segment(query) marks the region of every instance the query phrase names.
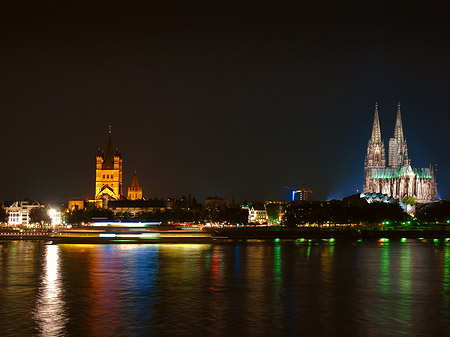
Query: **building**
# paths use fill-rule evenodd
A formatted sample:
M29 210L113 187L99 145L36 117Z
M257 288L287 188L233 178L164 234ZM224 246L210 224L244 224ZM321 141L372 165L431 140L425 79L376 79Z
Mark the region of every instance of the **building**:
M122 191L122 157L117 146L114 150L111 135L111 126L109 126L107 147L105 153L100 147L96 159L96 169L95 200L119 200L124 199Z
M81 199L71 199L68 201L68 205L67 209L71 211L77 210L81 210L85 208L85 200Z
M128 200L139 200L143 199L143 191L141 186L140 188L138 181L136 172L135 170L132 182L131 187L128 188Z
M205 204L206 208L213 209L220 209L229 208L229 202L227 199L215 196L213 197L207 197L205 200Z
M412 168L408 153L407 144L404 136L402 124L400 104L398 104L396 122L394 130L394 137L389 140L389 150L388 165L386 165L386 157L384 143L382 139L379 119L378 104L376 105L371 137L368 142L364 168L364 179L363 194L369 193L384 194L391 198L397 199L401 200L406 197L413 197L418 203L427 203L437 200L437 186L432 168Z
M141 213L151 213L159 211L165 211L167 207L166 206L166 202L163 200L154 199L152 200L130 200L110 201L108 204L108 208L113 211L114 215L126 214L131 217L135 217Z
M242 209L247 209L248 211L248 222L251 223L258 223L260 224L267 223L268 220L266 206L264 203L252 203L254 204L244 205L243 204Z
M297 189L292 191L292 200L290 201L308 201L309 199L309 193L312 193L312 191L308 189Z
M38 207L44 207L37 201L33 201L29 199L24 199L26 200L15 201L5 207L5 211L7 212L8 216L8 225L19 225L26 226L30 224L30 219L29 214L32 209Z

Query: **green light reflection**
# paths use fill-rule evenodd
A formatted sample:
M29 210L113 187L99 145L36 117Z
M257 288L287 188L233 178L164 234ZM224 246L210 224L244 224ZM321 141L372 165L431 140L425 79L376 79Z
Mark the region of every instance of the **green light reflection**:
M398 320L403 326L401 330L407 332L411 327L411 310L412 296L411 255L410 251L411 247L408 245L401 246L400 265L399 276L397 279L399 283L399 301L397 307Z
M380 321L385 322L389 320L390 313L389 312L389 308L386 304L389 297L391 285L390 273L389 270L390 266L389 249L389 245L382 244L380 247L381 250L380 255L380 270L378 284L379 282L379 288L381 295L379 299L379 305Z
M442 290L447 297L450 291L450 249L449 245L444 247L443 256L443 267L442 286Z
M281 263L281 245L274 246L273 265L274 297L273 295L274 304L273 308L276 316L280 316L282 308L281 301L282 303L282 286ZM281 322L277 319L277 324L280 329L281 327Z

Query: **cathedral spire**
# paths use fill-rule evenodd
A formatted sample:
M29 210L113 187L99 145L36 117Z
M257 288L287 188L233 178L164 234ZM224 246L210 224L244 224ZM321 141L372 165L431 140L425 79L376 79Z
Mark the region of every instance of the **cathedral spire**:
M402 142L404 139L402 123L401 112L401 106L400 102L398 102L397 107L397 114L395 127L394 132L394 136L397 140L398 142Z
M114 149L112 144L112 140L111 133L112 133L111 129L111 125L109 125L108 130L108 141L107 145L103 164L102 169L114 169Z
M376 103L375 106L375 111L373 124L371 140L372 143L381 143L382 141L381 136L381 132L379 118L378 107L378 103Z

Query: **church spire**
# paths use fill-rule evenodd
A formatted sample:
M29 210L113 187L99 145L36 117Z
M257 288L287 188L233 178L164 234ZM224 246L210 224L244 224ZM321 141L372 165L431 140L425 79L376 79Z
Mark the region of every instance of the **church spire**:
M394 136L397 140L398 142L402 142L404 139L402 123L401 114L401 106L400 102L398 102L397 107L397 114L395 127L394 132Z
M132 190L136 190L140 188L137 177L136 170L134 172L133 180L132 178L131 188Z
M108 128L108 141L107 145L103 164L102 169L114 169L114 149L112 144L112 140L111 133L112 133L111 129L111 125L109 125Z
M141 186L140 188L138 181L136 171L134 171L134 174L131 185L128 189L128 199L131 200L139 200L144 199L142 194L143 192L143 190Z
M371 140L372 143L381 143L382 141L381 136L381 132L379 118L378 107L378 103L376 103L375 106L375 111L373 124Z
M397 167L400 167L406 164L409 164L408 152L406 140L404 139L404 135L403 131L401 113L401 106L399 101L397 107L397 114L395 127L394 132L394 138L391 138L390 143L390 152L389 156L393 158L392 159L390 165Z

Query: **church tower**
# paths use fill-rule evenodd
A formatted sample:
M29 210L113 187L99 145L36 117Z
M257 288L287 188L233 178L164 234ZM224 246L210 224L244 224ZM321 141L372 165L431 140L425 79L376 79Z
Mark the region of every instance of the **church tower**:
M99 148L96 158L96 176L95 199L99 200L104 196L111 200L117 200L122 199L122 157L117 146L114 151L112 143L111 130L111 126L109 126L107 147L105 152Z
M409 163L408 153L406 141L404 138L402 123L401 114L400 103L398 103L397 108L397 114L395 127L394 132L394 137L389 140L389 166L395 168L410 164Z
M365 161L364 170L365 174L363 191L365 192L374 189L371 185L372 180L371 177L371 168L384 168L386 164L384 143L381 137L381 130L380 125L378 108L378 104L376 102L375 107L375 111L373 124L372 133L371 137L368 143L366 156Z
M136 171L135 170L132 182L131 187L128 188L128 199L131 200L138 200L143 199L142 194L142 187L140 187L138 181L136 173Z

